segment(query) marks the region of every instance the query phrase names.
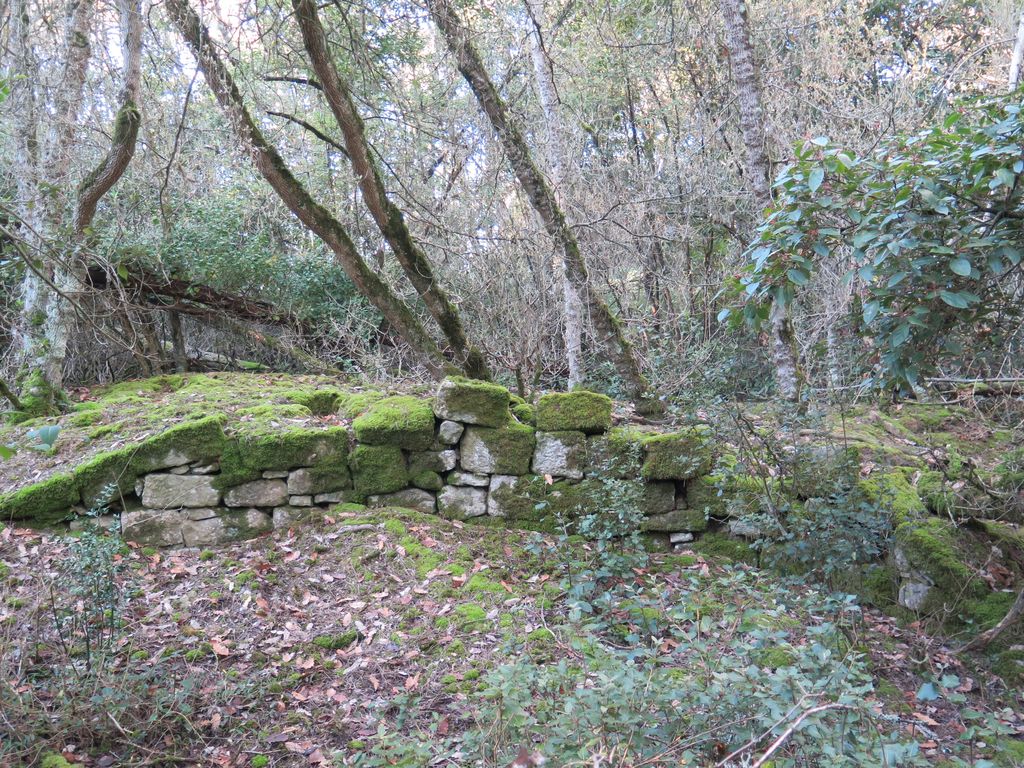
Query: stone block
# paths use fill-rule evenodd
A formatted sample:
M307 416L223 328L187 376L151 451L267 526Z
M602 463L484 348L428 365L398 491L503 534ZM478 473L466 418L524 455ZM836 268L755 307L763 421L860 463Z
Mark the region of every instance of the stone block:
M392 446L380 446L358 445L352 452L350 459L354 485L357 492L364 494L385 494L397 491L408 485L409 479L405 458L400 448Z
M274 507L284 505L288 502L288 492L286 483L278 478L268 480L258 480L236 486L226 491L224 501L225 505L229 507Z
M438 514L448 519L463 520L488 514L488 494L485 489L465 486L445 486L437 495Z
M216 506L220 503L221 491L214 487L213 476L157 474L150 474L144 477L142 499L143 505L152 509L171 509L185 507L207 507Z
M539 398L535 412L535 419L538 430L547 432L570 431L580 431L591 435L607 431L611 425L612 401L608 396L586 391L580 390L571 392L546 394Z
M313 495L292 495L288 497L288 504L294 507L308 507L313 506Z
M488 427L498 427L506 423L509 418L510 393L503 387L491 383L457 377L444 379L440 385L434 401L434 412L439 419Z
M709 473L714 463L711 431L708 427L698 426L688 428L672 433L646 436L642 442L644 456L642 472L644 478L650 480L684 480Z
M476 427L467 428L462 439L460 460L462 469L474 473L489 474L526 475L530 470L530 463L534 453L535 441L534 430L529 426L510 423L499 429Z
M342 462L313 468L299 468L287 474L287 488L289 494L300 495L313 495L349 489L352 485L351 477L346 463Z
M409 453L409 472L414 475L424 471L440 472L446 472L455 468L458 460L458 452L450 449L439 451L421 451Z
M368 410L353 421L353 427L357 440L364 445L379 445L394 446L410 450L425 450L434 442L434 416L430 401L413 396L402 395L386 398L375 403Z
M211 510L216 514L200 519L188 519L182 525L181 530L185 546L196 547L216 545L251 539L268 532L274 527L271 516L257 509L245 510Z
M464 425L458 422L449 420L445 420L441 422L438 431L438 438L441 443L445 445L454 445L458 443L464 431Z
M181 510L151 509L142 508L123 512L121 516L121 535L124 540L135 542L144 546L164 547L183 546L182 526L187 521L187 517Z
M676 508L676 490L674 482L650 482L644 484L644 491L642 504L645 514L650 515L664 514Z
M579 431L545 432L537 431L536 436L536 445L532 460L533 472L539 475L548 475L573 479L581 479L584 473L583 469L586 453L586 435Z
M409 508L427 514L436 514L437 511L434 494L424 490L411 488L393 493L372 495L367 498L368 506L375 507L400 507Z
M698 532L707 530L707 521L702 510L684 509L678 509L647 517L642 523L642 530L646 532L655 532L670 533L683 531Z
M457 486L489 487L490 482L490 477L485 474L479 474L461 471L453 471L447 475L447 484Z

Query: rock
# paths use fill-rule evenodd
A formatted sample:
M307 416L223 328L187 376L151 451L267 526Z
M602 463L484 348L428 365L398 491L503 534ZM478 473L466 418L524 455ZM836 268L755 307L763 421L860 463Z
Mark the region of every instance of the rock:
M752 540L760 538L763 534L762 529L748 519L740 518L733 518L728 521L728 529L730 536L737 538L743 538Z
M412 476L411 480L411 484L416 487L422 489L435 492L440 490L444 485L444 481L439 473L431 471L423 471Z
M534 503L526 495L526 486L530 485L528 479L514 475L495 475L490 478L488 493L487 513L491 516L517 518L528 512Z
M607 431L611 425L612 400L608 396L581 390L565 393L555 393L544 395L538 400L535 412L535 419L538 430L549 432L566 431L579 431L589 434L595 434Z
M189 465L180 465L182 466L173 467L165 471L171 474L178 475L188 474L190 469Z
M342 491L334 492L314 495L314 504L325 504L344 503L350 495L348 492Z
M346 464L342 463L312 468L300 468L287 473L287 488L289 494L300 495L313 495L349 489L352 485L350 473Z
M283 479L288 478L290 474L288 470L268 470L262 472L262 479Z
M403 395L385 398L371 405L368 410L353 421L353 427L357 440L363 445L381 445L394 446L411 450L426 450L434 441L434 413L429 401L416 397Z
M490 483L490 477L485 474L478 474L460 471L454 471L448 474L446 482L450 485L459 486L488 487Z
M644 456L642 475L646 480L685 480L701 475L705 475L711 470L714 460L711 429L703 426L689 427L673 433L645 436L642 441Z
M186 515L180 510L159 510L142 508L123 512L120 519L122 539L146 546L163 547L183 545L182 525L187 521Z
M686 531L691 532L702 532L709 526L702 510L684 509L673 510L646 518L641 525L643 531L650 532L666 532L670 533Z
M368 506L375 507L401 507L410 508L425 514L437 514L434 494L418 489L406 489L398 492L368 496Z
M488 427L500 427L508 420L509 414L510 395L507 389L496 384L457 377L444 379L440 385L434 401L434 413L440 419Z
M363 494L385 494L397 491L408 485L409 477L404 456L400 448L389 446L380 446L358 445L353 451L350 458L353 480L356 491Z
M152 472L160 470L165 470L183 465L187 465L197 457L187 455L187 454L176 448L172 448L161 454L157 454L147 457L146 466L147 471Z
M897 599L898 604L905 608L916 611L920 610L923 606L933 586L929 583L916 581L902 581L899 587Z
M148 474L144 479L142 498L143 505L152 509L171 509L185 507L210 507L220 505L221 493L213 484L213 477L207 476L159 474Z
M207 546L251 539L269 532L273 527L272 517L255 508L245 510L216 510L216 515L197 520L189 519L182 524L181 530L185 546L194 547Z
M409 454L409 472L414 475L425 471L440 472L446 472L455 468L458 460L458 452L454 450L444 450L442 451L427 451L413 452Z
M257 480L233 487L225 493L225 505L231 507L274 507L286 504L288 499L288 492L286 483L278 478L269 480Z
M437 498L438 512L441 516L448 519L463 520L487 514L488 508L487 502L488 494L484 489L464 486L445 486L439 493Z
M308 507L313 506L313 495L290 495L288 499L289 504L294 507Z
M493 429L481 427L468 427L465 431L461 444L461 466L463 470L481 474L493 474L526 475L529 471L535 443L534 430L529 426L511 423L499 429Z
M321 510L308 507L301 508L288 506L275 507L272 514L272 523L275 528L286 528L296 524L303 524L311 522L316 515L322 514Z
M220 464L215 462L216 463L210 463L202 464L204 463L194 464L191 466L190 473L196 475L206 475L218 473L220 469Z
M676 491L674 482L650 482L644 484L643 509L646 515L653 515L664 514L673 510L676 506Z
M449 420L445 420L441 422L438 431L438 438L441 443L447 445L456 445L464 432L464 424Z
M539 475L549 475L574 479L582 479L586 448L586 436L581 431L544 432L537 431L536 436L536 446L532 460L533 472Z
M118 519L113 515L100 515L96 516L89 516L77 517L68 524L71 531L81 531L94 527L100 530L106 531L118 524Z
M669 537L670 544L674 545L693 542L694 540L694 534L689 532L679 532L677 533L671 533Z

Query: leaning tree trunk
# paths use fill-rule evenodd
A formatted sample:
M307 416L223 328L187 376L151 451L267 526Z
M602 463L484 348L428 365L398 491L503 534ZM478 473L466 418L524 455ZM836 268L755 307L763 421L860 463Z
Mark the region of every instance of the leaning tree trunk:
M33 166L25 169L30 181L19 183L19 212L22 217L22 235L35 267L26 270L22 288L22 314L20 332L21 371L19 375L22 401L32 411L42 414L54 411L63 386L63 365L72 317L65 307L67 299L60 292L67 254L54 245L68 235L64 215L73 144L84 94L84 86L90 54L90 29L94 10L92 0L79 0L73 6L66 25L62 72L51 110L42 110L37 100L31 45L31 20L26 2L16 0L12 5L12 43L16 60L27 69L12 81L13 101L20 109L16 110L16 167ZM49 128L42 137L36 119L45 119Z
M490 378L484 356L468 340L458 311L437 279L430 261L413 237L400 210L389 198L380 172L372 156L366 139L364 123L357 110L347 83L342 79L329 53L326 35L319 19L315 2L311 0L292 0L305 48L330 108L343 134L349 160L356 175L363 199L381 233L387 241L404 272L444 334L452 350L455 361L470 377L486 379Z
M493 85L467 30L448 0L427 0L430 13L456 60L457 67L469 85L496 134L525 193L562 255L567 275L577 293L582 297L599 341L606 351L617 372L625 381L631 396L644 406L656 407L658 402L649 400L650 389L638 366L632 347L626 339L622 327L603 300L590 288L587 270L578 242L551 190L533 159L520 127L514 122L506 105Z
M217 53L207 30L186 0L168 0L165 4L172 21L202 68L207 82L241 143L250 149L255 166L296 217L328 246L358 291L378 309L386 320L435 372L445 369L446 363L440 349L409 308L374 272L365 262L345 229L325 207L316 202L291 172L283 159L255 124L229 71Z
M539 0L523 0L530 19L529 37L531 58L539 100L545 120L547 160L553 191L558 201L564 181L564 171L563 158L566 152L559 99L554 78L553 65L549 54L545 49L543 34L544 14L543 3ZM582 307L580 297L573 284L562 258L555 266L562 289L565 332L564 342L568 372L568 385L571 390L583 383L582 339Z
M718 0L724 21L730 62L740 116L740 126L745 148L747 181L761 210L771 203L769 179L770 171L766 148L764 118L757 64L751 39L745 0ZM802 375L799 366L793 329L790 308L777 300L772 303L769 319L771 350L777 385L781 396L790 401L799 400Z

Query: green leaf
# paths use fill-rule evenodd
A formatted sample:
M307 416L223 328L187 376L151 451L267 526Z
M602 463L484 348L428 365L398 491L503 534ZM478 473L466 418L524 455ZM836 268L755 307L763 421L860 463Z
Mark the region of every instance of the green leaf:
M127 267L123 264L118 264L116 271L119 277L124 280L128 279L129 273Z
M960 257L951 261L949 265L951 270L956 274L965 277L970 276L972 269L971 263L968 259Z
M808 186L811 193L813 193L817 191L823 182L825 173L823 168L819 167L815 167L811 172L809 177Z
M0 459L7 459L11 458L14 454L14 450L10 447L2 444L0 444Z
M796 269L789 269L787 272L787 276L790 281L799 286L805 285L809 279L809 275L802 270Z
M996 180L1002 185L1009 188L1013 188L1017 179L1016 175L1010 170L1003 168L998 168L994 174Z
M890 338L890 343L893 348L896 348L903 345L909 337L911 329L910 323L901 323L892 334Z
M917 700L922 701L932 701L940 699L940 695L934 684L929 682L922 685L916 695Z
M864 304L863 319L865 324L870 324L879 313L881 306L878 301L869 301Z
M964 309L969 306L968 302L961 293L954 293L944 290L939 293L940 299L949 306L960 309Z
M725 308L720 311L717 316L717 320L719 323L723 322L728 319L731 313L731 309Z

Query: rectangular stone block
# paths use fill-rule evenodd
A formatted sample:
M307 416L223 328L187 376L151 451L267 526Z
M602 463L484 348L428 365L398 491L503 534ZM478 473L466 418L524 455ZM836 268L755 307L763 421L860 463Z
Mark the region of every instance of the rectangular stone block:
M288 493L286 483L278 478L271 480L258 480L236 486L228 490L225 495L225 505L231 507L273 507L285 505L288 500Z
M145 476L141 495L143 505L152 509L172 509L186 507L209 507L216 506L220 503L221 491L213 486L214 480L213 476L190 475L150 474Z

